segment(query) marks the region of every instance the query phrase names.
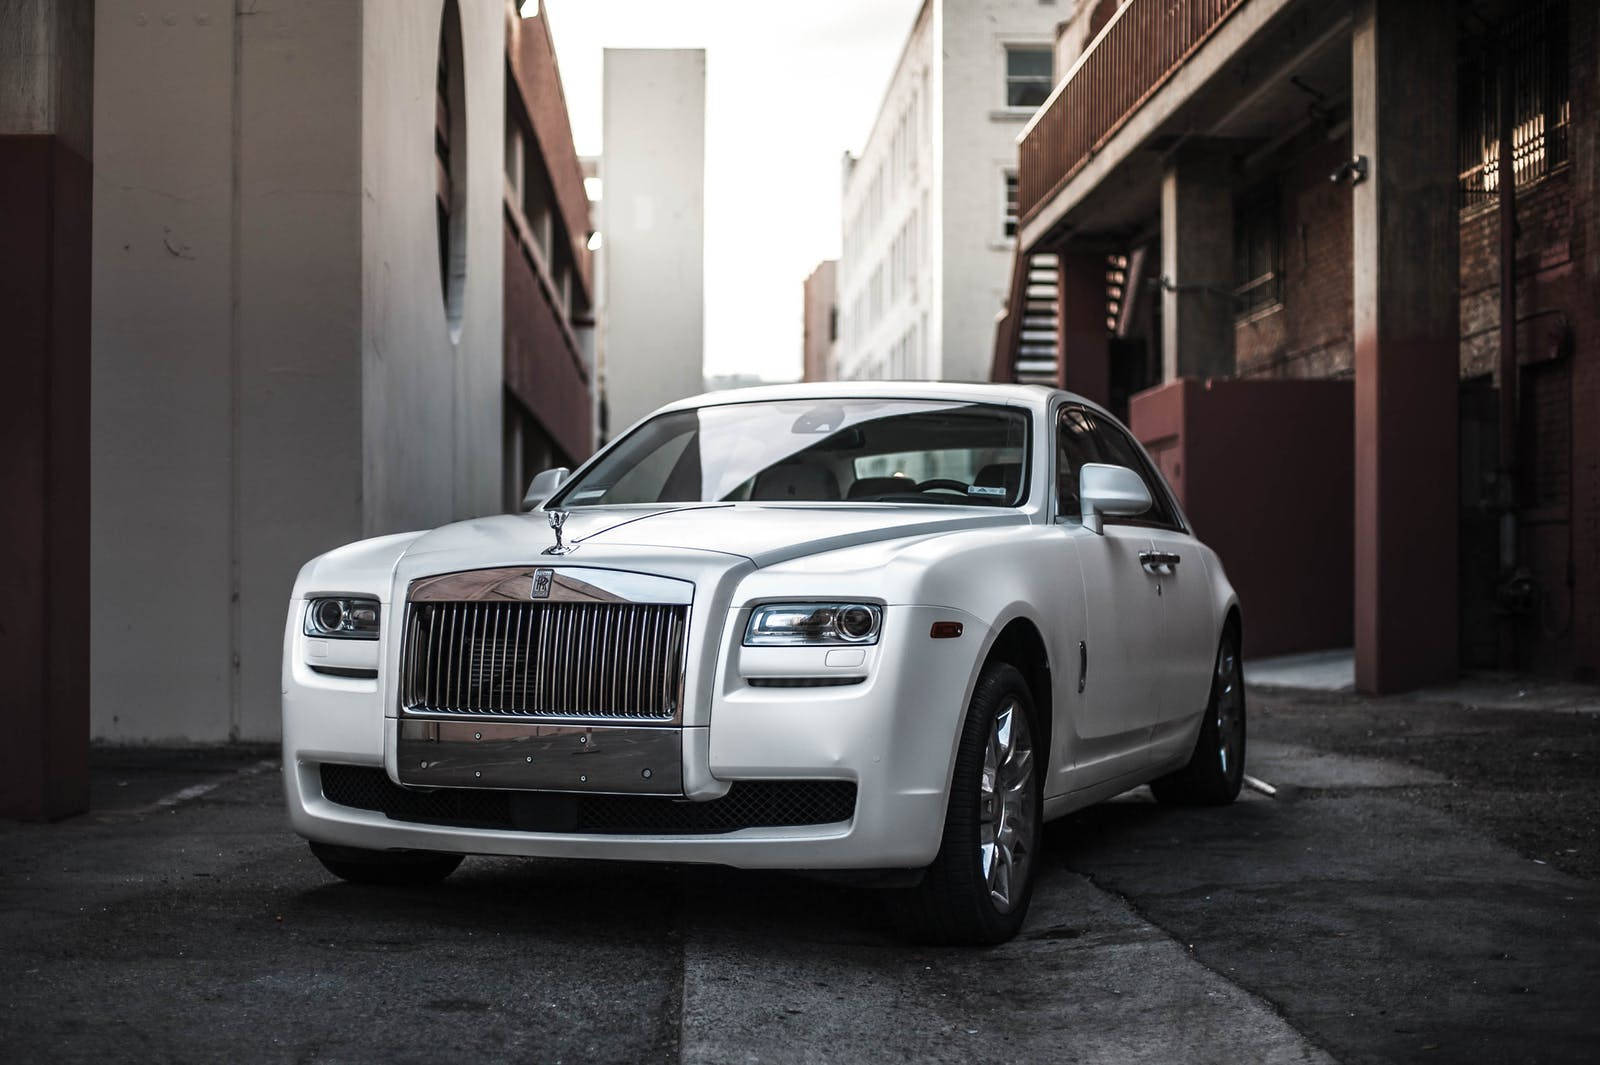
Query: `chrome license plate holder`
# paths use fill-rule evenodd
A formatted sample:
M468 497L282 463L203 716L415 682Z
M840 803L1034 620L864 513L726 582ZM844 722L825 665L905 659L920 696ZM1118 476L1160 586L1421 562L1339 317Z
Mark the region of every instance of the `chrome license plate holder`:
M397 765L400 783L412 786L559 792L582 794L683 795L681 728L509 722L420 720L402 718L398 723Z

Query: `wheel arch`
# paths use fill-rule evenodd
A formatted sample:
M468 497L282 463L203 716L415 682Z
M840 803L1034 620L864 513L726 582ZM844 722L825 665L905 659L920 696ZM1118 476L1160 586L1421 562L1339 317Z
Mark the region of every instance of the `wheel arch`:
M1033 725L1039 734L1035 738L1035 749L1045 754L1041 762L1048 762L1054 730L1053 673L1048 647L1038 621L1026 614L1017 613L995 627L969 687L969 705L971 688L975 687L978 676L993 663L1004 662L1019 670L1027 684L1035 706ZM966 713L963 709L963 728Z
M1218 637L1231 631L1239 645L1242 654L1242 612L1236 599L1230 599L1224 610L1222 625Z

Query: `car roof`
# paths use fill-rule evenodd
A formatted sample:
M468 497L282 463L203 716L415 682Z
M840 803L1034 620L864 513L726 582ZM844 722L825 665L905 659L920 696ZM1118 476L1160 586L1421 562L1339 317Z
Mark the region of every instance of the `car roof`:
M831 381L768 385L711 392L683 399L661 407L663 411L752 402L803 399L885 398L936 399L1007 404L1043 408L1052 396L1068 394L1042 385L1032 385L892 380L888 381Z

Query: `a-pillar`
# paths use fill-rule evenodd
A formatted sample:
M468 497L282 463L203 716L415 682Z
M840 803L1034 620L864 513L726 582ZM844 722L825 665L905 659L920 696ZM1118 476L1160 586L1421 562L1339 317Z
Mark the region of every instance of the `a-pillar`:
M1064 251L1059 254L1058 314L1059 386L1103 406L1110 401L1109 346L1107 324L1107 257L1104 253Z
M1194 141L1178 149L1165 163L1161 192L1162 326L1163 375L1167 382L1181 377L1201 378L1231 375L1234 369L1234 232L1231 160L1225 147Z
M20 0L0 6L0 41L4 41L5 89L0 95L0 424L0 598L7 614L0 628L0 673L6 687L5 742L0 744L0 816L55 819L87 808L89 569L89 368L93 0Z
M1367 176L1352 187L1355 389L1355 638L1357 688L1370 693L1397 691L1455 679L1458 664L1457 567L1457 454L1459 374L1459 223L1456 205L1456 42L1453 34L1439 32L1439 8L1432 0L1358 0L1352 34L1352 140L1354 154L1366 159Z

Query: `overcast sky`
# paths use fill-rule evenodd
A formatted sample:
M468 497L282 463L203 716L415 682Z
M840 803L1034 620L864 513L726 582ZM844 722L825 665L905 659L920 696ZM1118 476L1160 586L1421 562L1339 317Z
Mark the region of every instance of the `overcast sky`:
M598 154L602 146L602 49L606 47L704 47L707 52L706 266L706 374L754 373L771 379L795 379L800 373L802 281L818 261L838 256L840 165L844 150L860 151L921 0L545 0L579 154Z

